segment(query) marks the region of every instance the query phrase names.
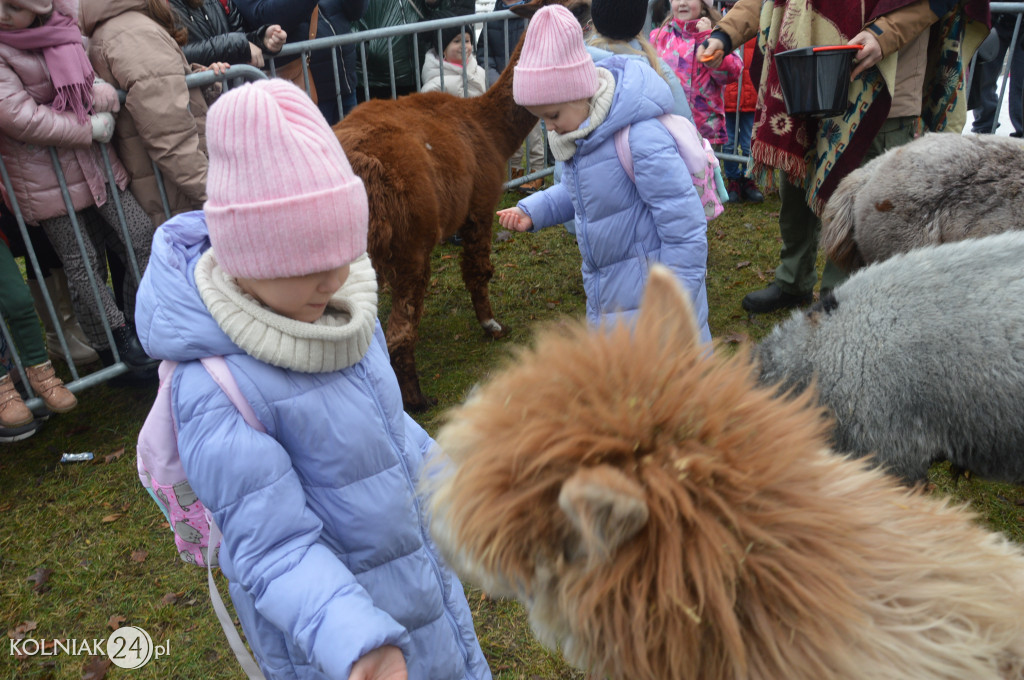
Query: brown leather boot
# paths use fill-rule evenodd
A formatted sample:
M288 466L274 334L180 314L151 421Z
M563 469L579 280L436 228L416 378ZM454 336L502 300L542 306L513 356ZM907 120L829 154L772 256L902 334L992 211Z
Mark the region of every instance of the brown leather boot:
M525 172L522 168L511 167L510 172L509 181L513 181L520 178L524 176Z
M0 427L7 428L17 428L30 424L34 419L32 412L28 409L14 385L11 375L6 373L0 380Z
M33 391L41 398L49 409L56 413L64 413L73 409L77 404L77 398L64 385L60 378L56 376L51 361L26 368L26 372Z

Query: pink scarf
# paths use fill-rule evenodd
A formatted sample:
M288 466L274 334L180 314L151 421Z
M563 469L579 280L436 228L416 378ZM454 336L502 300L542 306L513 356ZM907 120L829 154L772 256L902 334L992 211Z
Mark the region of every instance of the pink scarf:
M81 33L74 19L54 11L47 22L42 26L10 31L0 31L0 42L23 51L42 50L48 72L56 92L56 96L50 105L55 111L62 112L70 108L75 114L80 123L86 122L93 103L92 95L94 72L83 47Z

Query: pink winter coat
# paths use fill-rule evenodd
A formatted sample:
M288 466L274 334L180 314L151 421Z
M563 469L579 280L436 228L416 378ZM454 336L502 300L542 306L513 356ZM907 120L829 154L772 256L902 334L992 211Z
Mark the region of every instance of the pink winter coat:
M94 205L101 206L106 202L105 169L99 145L93 143L90 122L79 123L71 110L57 114L49 105L56 95L40 50L24 51L0 43L0 154L10 177L18 206L27 224L37 224L42 220L68 214L48 147L55 146L75 211ZM118 188L124 189L128 182L128 174L108 145L109 156ZM0 191L7 206L12 208L12 200L0 183Z
M711 30L697 31L696 27L697 21L680 21L673 18L665 25L651 32L650 41L658 55L670 66L680 79L692 112L695 124L702 135L712 144L725 143L728 139L724 117L725 112L723 94L726 84L737 80L743 64L736 54L727 55L718 69L712 70L695 59L698 45L710 35Z

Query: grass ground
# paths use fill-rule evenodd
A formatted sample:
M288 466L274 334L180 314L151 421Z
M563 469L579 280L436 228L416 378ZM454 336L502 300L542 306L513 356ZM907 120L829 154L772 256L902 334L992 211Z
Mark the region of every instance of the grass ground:
M23 636L40 641L106 639L115 625L143 627L157 644L169 644L169 653L138 670L108 669L105 677L218 680L242 676L211 610L203 570L180 563L162 516L140 487L135 473L134 442L156 390L117 389L104 385L81 393L78 410L53 418L35 438L0 448L0 621L11 639ZM445 409L454 404L517 343L527 342L535 322L582 313L584 302L576 243L564 230L555 227L539 234L495 235L491 295L497 318L511 328L508 339L488 341L475 321L468 295L459 281L458 248L442 244L433 255L433 275L417 356L424 391L438 399L438 406L417 419L433 434ZM777 199L770 198L761 206L731 206L710 227L709 295L712 333L730 348L738 341L763 337L785 313L749 318L738 305L743 295L770 282L778 251ZM522 610L516 603L490 600L470 588L469 595L480 639L497 678L504 680L583 678L534 641ZM1024 544L1024 489L970 480L954 485L943 465L934 467L931 476L938 494L949 494L974 504L984 523ZM88 655L14 656L7 641L0 651L0 679L35 680L101 680L104 671ZM96 463L60 465L61 452L94 451ZM382 296L381 318L387 317L387 294Z

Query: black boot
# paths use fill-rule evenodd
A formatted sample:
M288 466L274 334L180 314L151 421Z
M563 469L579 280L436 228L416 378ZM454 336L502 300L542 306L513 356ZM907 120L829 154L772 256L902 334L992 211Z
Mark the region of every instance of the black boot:
M117 388L148 388L159 384L158 363L154 363L143 368L118 375L108 380L109 386ZM113 352L108 348L97 351L101 359L103 366L110 366L114 364Z
M112 329L116 347L121 359L132 372L144 369L158 362L147 355L143 349L133 329L126 324Z
M799 307L810 303L812 299L812 293L793 294L787 293L780 288L773 282L763 289L747 294L742 301L742 307L747 311L753 313L766 313L788 308Z
M741 199L746 202L755 203L760 203L764 201L764 196L752 179L748 178L744 178L739 194Z

